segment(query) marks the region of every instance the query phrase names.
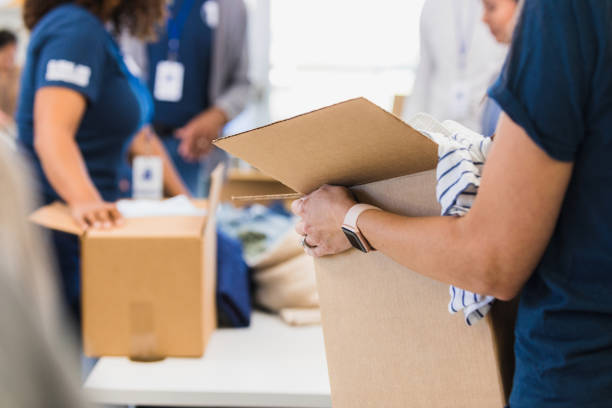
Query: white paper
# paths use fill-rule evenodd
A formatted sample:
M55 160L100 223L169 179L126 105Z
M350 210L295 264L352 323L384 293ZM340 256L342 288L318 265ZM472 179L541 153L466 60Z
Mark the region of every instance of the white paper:
M197 208L185 195L180 195L163 201L143 200L121 200L117 202L117 207L120 213L126 218L174 216L203 216L207 213L205 209Z
M135 199L146 199L159 200L163 198L163 162L161 158L157 156L138 156L134 158L132 168L132 178L133 192L132 197Z

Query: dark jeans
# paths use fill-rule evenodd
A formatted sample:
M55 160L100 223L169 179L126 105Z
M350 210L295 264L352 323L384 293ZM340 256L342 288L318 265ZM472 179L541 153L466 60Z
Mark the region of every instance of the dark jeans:
M70 323L80 333L81 321L80 295L81 291L80 266L80 242L78 237L67 233L56 231L51 232L52 248L56 259L57 269L57 276L60 286L63 301L67 310Z

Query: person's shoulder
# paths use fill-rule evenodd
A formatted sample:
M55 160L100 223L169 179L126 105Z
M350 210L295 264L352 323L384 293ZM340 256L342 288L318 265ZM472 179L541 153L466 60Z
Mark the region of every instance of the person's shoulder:
M523 7L523 12L532 13L544 13L547 17L562 16L570 16L574 13L588 10L601 9L602 7L609 8L608 0L533 0L524 2Z
M35 27L32 36L35 37L39 35L44 36L45 34L62 35L75 35L89 37L93 35L100 35L105 30L103 24L96 16L86 9L80 6L73 4L65 4L56 7L46 14Z
M58 6L51 10L43 19L48 19L60 23L70 23L91 24L96 23L96 25L100 25L101 23L99 19L92 13L84 7L74 4L69 3Z
M612 3L608 0L533 0L524 2L519 24L535 38L540 36L542 28L563 27L566 32L574 32L583 34L602 31L603 32L609 32L609 22L612 17Z

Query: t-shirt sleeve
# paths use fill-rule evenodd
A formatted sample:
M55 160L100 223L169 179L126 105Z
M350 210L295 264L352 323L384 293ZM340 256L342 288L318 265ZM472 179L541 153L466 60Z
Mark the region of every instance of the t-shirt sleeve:
M579 1L565 0L532 0L526 2L516 30L514 40L500 77L489 90L489 94L512 120L523 128L532 140L552 158L562 161L573 161L585 135L585 112L590 86L589 74L594 61L594 51L588 47L588 25L581 16Z
M97 30L86 29L82 30L69 30L63 29L51 36L41 47L36 69L36 90L46 86L55 86L69 88L81 93L89 102L95 102L100 92L106 59L105 37Z

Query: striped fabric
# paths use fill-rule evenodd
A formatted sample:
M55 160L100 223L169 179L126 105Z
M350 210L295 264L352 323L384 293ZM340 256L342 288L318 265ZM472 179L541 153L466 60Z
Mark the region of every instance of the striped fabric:
M463 216L469 211L477 193L480 183L482 168L492 144L492 140L474 132L455 122L447 121L442 124L437 123L434 128L430 124L424 128L418 127L419 123L415 123L420 131L439 145L438 156L436 196L442 207L442 216ZM485 316L489 311L495 299L491 296L484 296L451 286L449 290L450 300L448 307L450 313L454 314L463 311L466 323L469 327Z

